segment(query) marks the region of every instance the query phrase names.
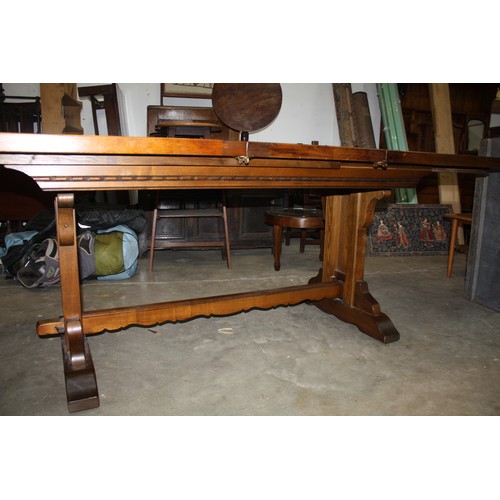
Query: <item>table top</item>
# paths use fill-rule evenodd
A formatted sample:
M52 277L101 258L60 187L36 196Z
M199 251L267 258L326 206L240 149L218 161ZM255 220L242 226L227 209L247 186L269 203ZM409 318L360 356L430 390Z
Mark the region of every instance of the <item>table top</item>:
M500 158L358 148L298 144L146 137L64 135L0 133L0 165L20 171L33 178L42 189L52 191L74 191L120 189L151 189L288 188L387 189L398 187L416 187L421 178L433 172L458 172L485 176L491 171L500 171Z
M272 216L281 217L300 218L309 219L314 218L319 219L323 219L323 214L322 210L318 209L310 208L280 208L278 209L272 209L267 211L266 214Z

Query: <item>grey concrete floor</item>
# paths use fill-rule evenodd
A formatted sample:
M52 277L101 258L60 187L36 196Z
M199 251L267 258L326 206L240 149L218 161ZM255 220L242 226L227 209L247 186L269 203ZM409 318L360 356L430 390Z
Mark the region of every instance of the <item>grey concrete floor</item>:
M446 256L398 257L368 257L366 277L372 293L400 331L401 341L385 346L361 333L356 327L344 323L308 304L265 311L252 311L227 317L202 318L180 323L110 332L89 337L97 378L101 407L77 415L500 415L500 314L464 299L465 256L457 254L452 279L446 278ZM90 309L223 294L307 283L320 267L317 247L309 247L301 255L295 242L283 250L281 272L274 272L270 249L233 251L233 269L228 271L218 251L157 251L154 272L149 273L147 258L140 261L138 273L129 280L117 282L87 282L82 286L84 309ZM2 278L0 282L0 415L68 415L67 408L59 338L38 338L35 332L35 321L60 315L60 288L29 290Z

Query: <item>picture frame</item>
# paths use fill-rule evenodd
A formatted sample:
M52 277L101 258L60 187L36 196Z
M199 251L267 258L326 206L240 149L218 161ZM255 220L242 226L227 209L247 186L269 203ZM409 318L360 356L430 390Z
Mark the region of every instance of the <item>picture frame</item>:
M161 97L173 97L196 98L203 98L210 99L212 95L213 83L161 83Z

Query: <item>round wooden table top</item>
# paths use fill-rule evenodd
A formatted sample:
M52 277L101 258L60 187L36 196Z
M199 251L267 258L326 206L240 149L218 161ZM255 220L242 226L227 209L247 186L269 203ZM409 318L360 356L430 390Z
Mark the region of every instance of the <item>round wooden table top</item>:
M212 104L217 117L227 126L240 132L254 132L267 126L275 119L281 109L282 99L282 92L280 83L217 83L213 85Z
M316 209L286 208L282 209L272 209L266 212L265 217L265 222L270 225L274 225L291 228L312 229L320 229L324 227L323 211Z

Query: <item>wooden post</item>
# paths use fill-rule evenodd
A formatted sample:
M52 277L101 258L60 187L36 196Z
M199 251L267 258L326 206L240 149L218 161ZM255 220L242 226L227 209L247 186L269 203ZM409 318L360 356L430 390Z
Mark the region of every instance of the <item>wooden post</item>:
M83 130L81 126L81 112L82 104L77 99L77 88L75 83L41 83L40 87L42 123L42 133L47 134L83 134Z
M332 83L336 114L339 130L339 134L341 142L341 146L354 147L356 143L354 121L353 123L351 85L347 83Z
M435 83L429 85L429 90L434 127L435 143L436 153L455 154L455 149L452 120L451 105L449 87L448 83ZM441 204L451 204L454 213L461 213L461 205L458 178L457 173L438 173L438 182L439 198ZM459 244L464 244L463 230L460 228L458 234L458 240Z

